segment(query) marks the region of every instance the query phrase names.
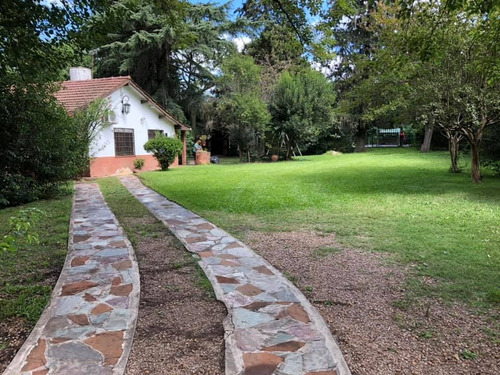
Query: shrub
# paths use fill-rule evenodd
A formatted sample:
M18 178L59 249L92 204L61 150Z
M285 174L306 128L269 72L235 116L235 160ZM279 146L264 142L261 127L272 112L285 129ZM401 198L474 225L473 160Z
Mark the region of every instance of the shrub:
M0 78L0 207L17 205L39 199L59 189L65 182L78 174L84 167L88 151L79 140L78 130L66 112L51 94L54 88L43 84L26 84L20 81Z
M10 217L9 222L9 228L5 234L0 239L0 253L8 251L13 252L17 250L19 243L23 242L23 240L28 244L39 244L39 238L37 233L33 231L33 226L41 217L45 216L46 213L36 208L31 208L24 210L20 210L17 216Z
M143 159L135 159L133 163L134 163L135 170L136 169L141 170L143 167L145 163L145 160Z
M154 156L158 161L163 171L167 170L169 165L173 163L175 159L182 151L183 145L181 141L175 138L170 138L165 136L162 136L151 139L145 143L144 148L147 152L152 152Z

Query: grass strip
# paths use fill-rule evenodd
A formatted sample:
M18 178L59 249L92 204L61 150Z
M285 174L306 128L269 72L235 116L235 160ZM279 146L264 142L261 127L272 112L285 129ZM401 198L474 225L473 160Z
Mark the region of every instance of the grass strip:
M21 244L17 251L0 254L0 320L16 317L25 318L28 325L33 326L38 320L49 300L52 291L61 271L67 252L67 244L72 201L70 195L59 199L43 200L20 206L0 210L0 233L5 233L8 229L9 218L16 215L19 210L35 207L45 212L47 216L35 224L34 229L39 235L40 243L29 245Z

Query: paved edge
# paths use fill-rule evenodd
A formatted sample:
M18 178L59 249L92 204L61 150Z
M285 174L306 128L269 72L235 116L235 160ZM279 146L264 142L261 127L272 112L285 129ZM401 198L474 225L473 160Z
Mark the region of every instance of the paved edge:
M213 271L210 265L205 263L203 257L200 257L198 253L203 251L193 250L192 245L177 233L165 219L161 217L127 186L126 181L138 181L143 187L160 196L168 202L173 204L185 210L200 219L202 218L176 203L170 201L152 189L143 185L141 181L136 177L120 177L122 183L130 192L139 201L179 239L187 250L195 255L198 259L199 264L212 284L217 299L225 304L228 312L227 317L223 320L223 325L225 332L225 371L226 375L239 375L246 374L243 353L237 346L237 339L234 334L236 329L233 320L233 308L228 303L221 285L217 279L217 275ZM253 253L253 256L272 271L278 277L280 282L291 290L309 316L310 320L318 330L323 337L327 348L335 362L334 371L339 375L352 375L339 347L332 335L330 329L318 311L307 299L298 288L282 275L283 274L262 257L254 252L247 245L236 239L234 240L239 246ZM218 230L222 232L228 237L232 237L231 235L212 224ZM323 371L315 371L321 374L330 374L329 370Z
M11 362L3 373L3 375L27 374L36 375L43 375L51 373L50 369L45 370L25 371L21 370L26 363L27 357L38 344L38 340L42 337L44 328L52 317L54 317L57 306L57 300L62 291L63 284L65 283L65 276L71 266L71 262L75 257L74 238L75 203L77 198L76 185L75 183L72 201L72 207L69 226L68 249L63 267L52 293L48 306L47 306L30 334ZM97 188L105 206L108 208L119 231L123 233L124 240L129 251L129 257L132 264L133 277L133 291L130 295L130 309L132 313L129 327L125 332L123 342L124 342L122 355L112 370L113 374L120 375L125 373L127 361L131 350L138 317L140 290L140 281L138 263L132 246L123 229L107 204L99 188ZM87 372L88 375L100 375L100 372Z

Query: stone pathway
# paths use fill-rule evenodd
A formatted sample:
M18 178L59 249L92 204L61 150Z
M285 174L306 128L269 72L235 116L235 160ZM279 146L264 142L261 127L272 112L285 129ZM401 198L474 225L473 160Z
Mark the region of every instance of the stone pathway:
M278 271L244 244L197 215L172 202L145 186L135 177L124 177L120 180L136 198L141 202L179 238L189 251L196 253L200 256L200 264L211 281L218 299L224 302L228 310L228 316L224 322L226 346L226 375L269 375L273 374L288 375L350 375L349 370L337 345L324 321L316 310L296 287L292 284Z
M106 204L99 189L96 184L77 184L70 227L69 250L64 267L54 290L51 301L25 343L3 375L23 374L40 375L50 374L93 375L123 374L131 347L138 313L140 286L138 268L133 250L117 220Z

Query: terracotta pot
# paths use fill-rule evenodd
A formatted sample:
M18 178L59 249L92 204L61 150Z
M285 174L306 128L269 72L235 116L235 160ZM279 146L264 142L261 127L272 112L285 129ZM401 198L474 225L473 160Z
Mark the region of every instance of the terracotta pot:
M210 159L211 153L207 151L203 151L199 150L196 154L195 164L198 165L205 165L210 164Z
M271 161L274 162L278 161L278 155L272 155L271 157Z

